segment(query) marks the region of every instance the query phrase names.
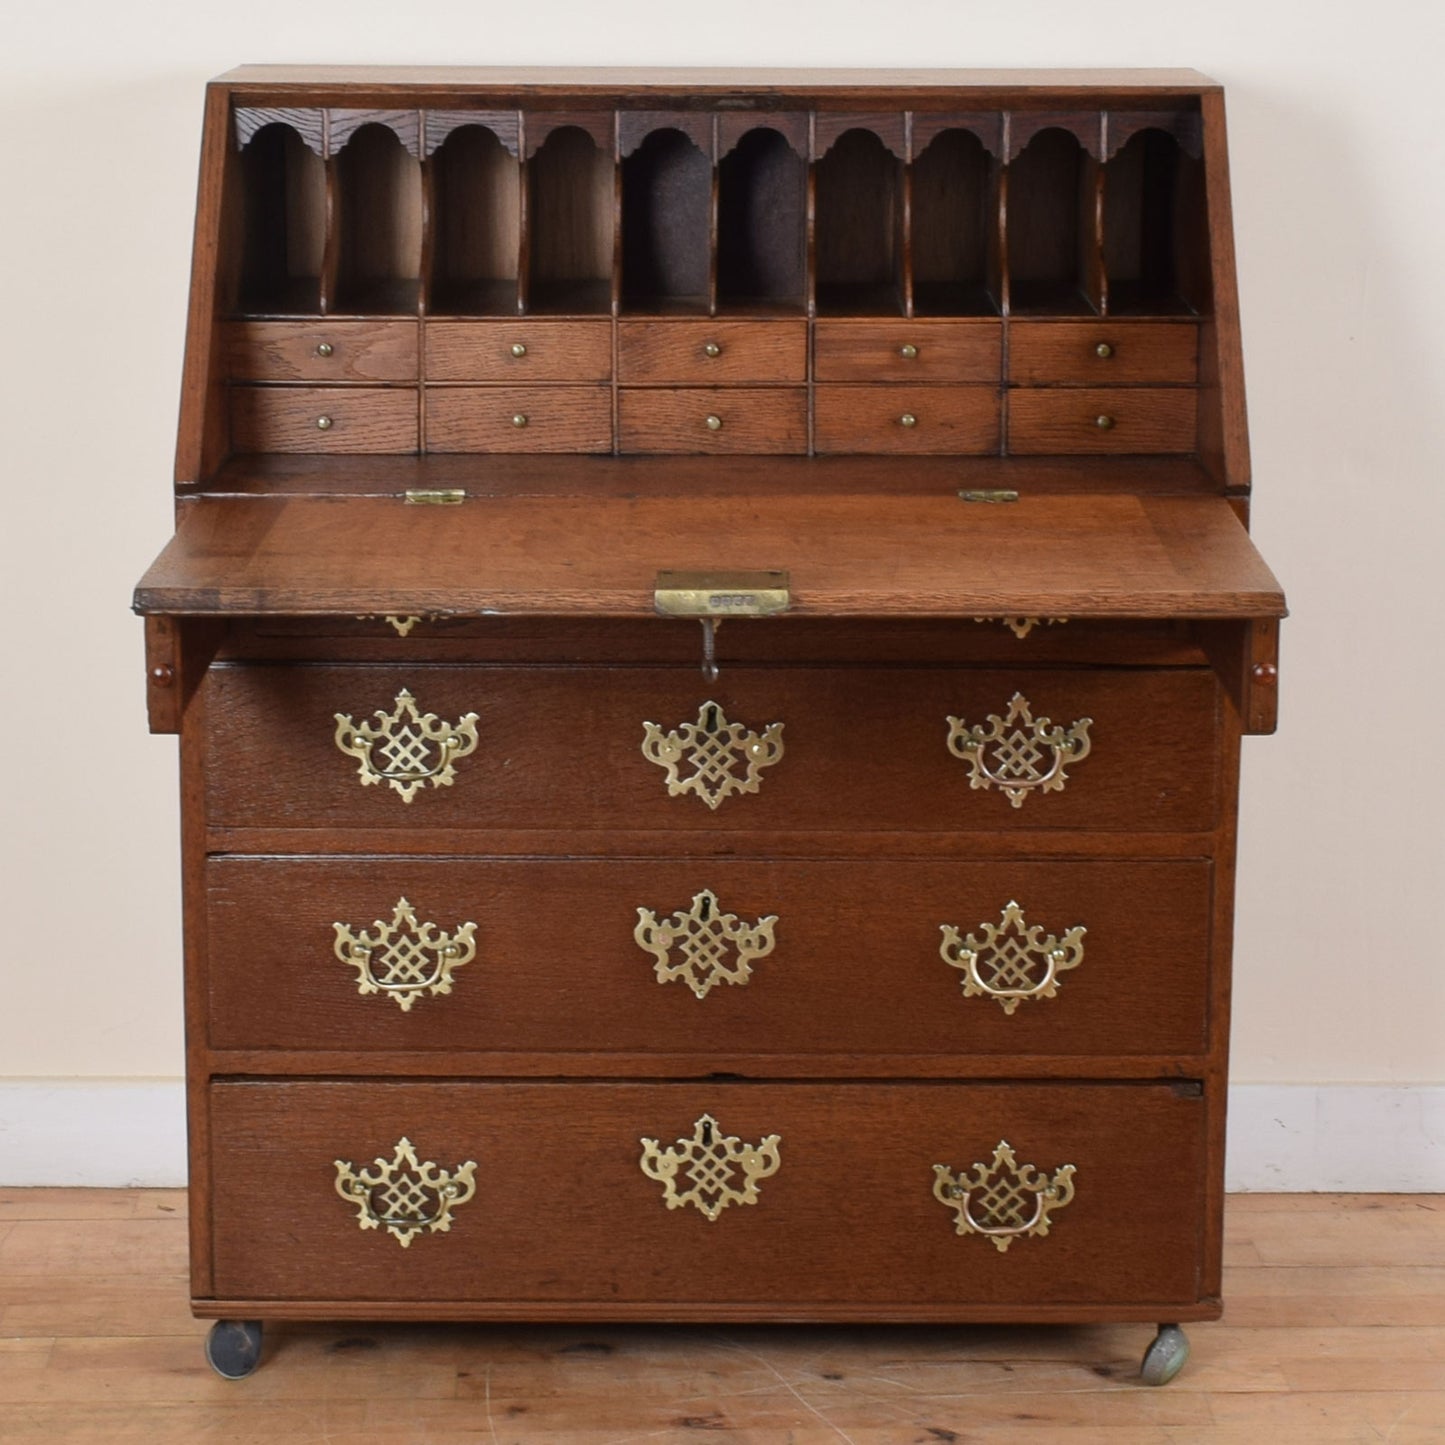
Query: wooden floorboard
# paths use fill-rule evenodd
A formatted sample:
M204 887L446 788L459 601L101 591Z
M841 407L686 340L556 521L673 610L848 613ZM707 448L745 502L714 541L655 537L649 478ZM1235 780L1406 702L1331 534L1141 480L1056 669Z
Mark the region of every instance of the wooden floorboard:
M649 1445L703 1440L738 1445L995 1445L1044 1440L1066 1445L1441 1445L1445 1440L1445 1199L1435 1196L1233 1196L1227 1209L1225 1319L1189 1327L1194 1355L1181 1377L1164 1390L1137 1385L1137 1359L1151 1332L1144 1326L1021 1328L573 1327L334 1325L271 1325L262 1368L246 1382L222 1382L205 1366L199 1345L207 1327L187 1307L185 1199L178 1190L0 1190L0 1442L144 1442L148 1445Z

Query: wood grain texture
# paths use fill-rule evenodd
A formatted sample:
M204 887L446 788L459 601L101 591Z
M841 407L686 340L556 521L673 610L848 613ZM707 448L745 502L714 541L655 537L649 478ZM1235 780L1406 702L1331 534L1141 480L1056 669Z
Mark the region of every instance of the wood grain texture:
M903 383L875 386L822 385L815 389L815 448L820 453L870 453L955 455L986 454L997 451L1000 440L1000 396L996 387L907 385Z
M807 326L803 321L664 320L644 321L623 319L618 325L618 380L629 385L679 384L699 387L732 383L805 383L807 375ZM716 347L717 355L709 354L708 347Z
M814 373L819 382L997 382L1001 377L1002 327L998 321L925 319L847 320L824 318L816 322Z
M1080 383L1098 386L1138 383L1193 384L1197 374L1198 328L1194 323L1111 319L1083 322L1013 320L1009 326L1009 382L1028 385ZM1101 357L1097 348L1107 346L1109 355Z
M247 452L408 453L418 449L417 393L415 388L237 386L230 389L232 433L237 450Z
M599 1444L641 1434L681 1438L702 1431L821 1445L847 1435L859 1445L958 1436L1003 1445L1044 1437L1068 1445L1155 1445L1169 1435L1230 1445L1353 1445L1394 1432L1395 1445L1434 1445L1444 1427L1445 1270L1433 1263L1445 1236L1445 1212L1429 1196L1233 1195L1228 1205L1225 1319L1190 1327L1194 1358L1167 1391L1140 1388L1135 1371L1152 1325L1117 1324L1078 1329L1016 1326L765 1326L268 1324L263 1369L241 1388L211 1378L199 1355L205 1322L190 1319L185 1296L185 1192L42 1190L0 1191L0 1217L15 1218L0 1287L0 1367L8 1438L21 1442L145 1440L155 1445L188 1445L211 1436L310 1445L321 1435L403 1439L422 1433L447 1445L474 1439L489 1410L499 1437L514 1445ZM107 1270L115 1234L145 1200L154 1201L161 1241L144 1276ZM26 1259L40 1242L54 1261L52 1220L94 1238L101 1261L65 1272L27 1268ZM1345 1221L1330 1233L1327 1263L1305 1263L1321 1218Z
M762 1318L797 1316L818 1300L867 1315L869 1306L1112 1304L1142 1299L1197 1304L1200 1221L1186 1190L1201 1142L1202 1101L1170 1086L964 1086L737 1084L350 1084L216 1083L210 1091L217 1149L213 1209L217 1291L235 1296L369 1300L383 1317L391 1300L451 1300L485 1319L489 1300L637 1304L734 1303ZM1077 1167L1076 1195L1045 1240L1025 1239L1001 1254L984 1239L955 1236L952 1212L931 1196L935 1162L959 1169L989 1158L1002 1137L1040 1168ZM332 1160L368 1164L405 1136L445 1168L476 1159L476 1196L456 1211L450 1233L418 1239L406 1251L381 1231L362 1232L354 1208L334 1194ZM705 1113L745 1142L779 1134L781 1165L752 1206L733 1206L712 1222L691 1207L672 1211L638 1165L643 1136L671 1145Z
M1008 450L1015 455L1079 452L1185 453L1195 450L1197 401L1192 388L1119 387L1115 388L1020 388L1010 392L1007 431ZM1107 428L1100 425L1100 417L1109 419Z
M656 569L788 568L797 616L1024 615L1162 618L1282 615L1282 592L1225 501L1204 496L1024 495L1015 505L967 505L955 495L959 471L932 495L900 495L889 499L886 545L880 545L878 504L869 493L793 494L768 488L769 458L756 489L720 494L571 496L483 497L454 508L405 508L398 500L352 498L343 506L318 498L197 501L136 591L135 606L144 613L516 613L615 616L650 616ZM977 474L993 487L1021 477L1007 468L987 467ZM403 485L465 485L417 479ZM432 470L411 476L471 475Z
M597 453L612 450L612 406L610 389L602 386L537 385L426 387L427 441L432 451Z
M550 321L521 318L507 321L427 321L423 327L426 380L431 381L524 384L532 382L598 382L610 380L612 373L612 331L608 321ZM519 345L526 349L519 358L512 349Z
M223 327L227 375L233 380L259 382L416 382L418 375L418 329L415 322L318 320L291 322L238 321Z
M615 1056L614 1070L630 1072L627 1055L647 1056L662 1044L704 1074L715 1055L940 1054L960 1069L968 1055L1198 1055L1206 1047L1210 872L1207 863L1044 864L702 860L673 861L295 860L219 858L208 863L210 1044L217 1049L374 1052L376 1070L397 1051L590 1052ZM963 974L940 958L941 924L979 935L1015 898L1046 935L1084 925L1083 962L1061 975L1055 998L1021 1001L1010 1016L991 998L963 996ZM405 1013L392 998L358 993L358 970L335 957L333 922L375 934L402 896L443 932L476 923L477 958L457 970L449 995L417 998ZM776 916L775 946L739 985L720 981L700 1000L683 980L659 981L655 958L633 938L640 907L665 921L705 889L745 924ZM485 1057L467 1072L494 1072Z
M562 828L607 852L610 829L645 828L681 836L742 828L929 832L986 827L1001 833L1079 828L1102 831L1162 832L1212 828L1219 805L1215 750L1220 723L1217 682L1204 671L1006 671L733 669L712 683L675 669L321 668L214 666L204 685L210 724L208 822L216 827L349 826L404 831L451 827ZM983 725L1021 690L1035 713L1067 727L1083 717L1093 718L1091 754L1072 768L1064 790L1032 797L1016 808L998 791L972 789L967 766L946 749L949 714ZM476 712L479 747L458 763L454 785L423 790L407 805L389 787L360 785L356 761L333 742L338 712L359 721L390 711L401 688L411 689L420 710L451 720ZM756 733L782 721L785 756L764 773L758 793L730 798L713 812L696 796L668 796L664 770L642 754L646 720L668 730L693 722L709 700Z
M774 455L805 452L807 445L807 393L803 387L734 387L706 388L620 388L618 395L618 447L624 454L675 453Z

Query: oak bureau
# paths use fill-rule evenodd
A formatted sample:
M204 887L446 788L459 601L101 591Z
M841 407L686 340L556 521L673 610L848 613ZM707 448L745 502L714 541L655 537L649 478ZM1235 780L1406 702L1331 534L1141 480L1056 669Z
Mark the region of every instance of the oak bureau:
M1218 1317L1239 739L1274 729L1281 592L1247 535L1250 486L1221 88L1196 72L663 72L241 68L208 88L176 477L176 533L140 584L152 729L180 734L194 1307L222 1375L254 1369L265 1319L1151 1322L1143 1379L1169 1380L1188 1352L1180 1323Z

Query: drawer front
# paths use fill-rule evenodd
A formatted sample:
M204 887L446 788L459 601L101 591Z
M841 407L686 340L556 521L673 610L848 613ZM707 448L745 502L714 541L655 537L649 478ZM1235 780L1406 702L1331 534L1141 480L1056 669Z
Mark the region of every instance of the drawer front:
M527 387L488 386L484 387L427 387L426 392L427 446L429 452L517 452L604 453L612 450L612 401L610 387L531 386Z
M208 817L212 826L421 830L437 828L560 829L571 853L587 847L576 830L592 830L601 852L617 829L665 830L709 840L737 829L936 831L1075 828L1156 832L1210 828L1217 817L1220 692L1209 670L729 669L709 685L691 668L584 668L449 666L280 667L225 665L212 668L206 680ZM1043 719L1064 730L1049 744ZM339 834L333 847L356 846Z
M860 321L821 320L816 323L814 370L817 381L869 382L998 383L1002 370L1002 322L988 319L953 321L887 319Z
M619 392L618 408L619 448L626 453L798 454L807 450L807 402L804 388L737 388L655 389L624 389Z
M804 321L624 320L618 324L618 376L621 383L715 385L733 383L803 383L806 379L807 327Z
M1191 453L1196 447L1197 395L1193 389L1117 388L1020 389L1009 392L1008 449L1013 454L1131 453L1136 454Z
M209 1089L213 1284L220 1298L406 1301L521 1302L620 1304L757 1304L760 1314L807 1303L870 1306L1054 1305L1195 1302L1202 1259L1205 1101L1167 1084L954 1086L768 1084L350 1083L219 1082ZM1023 1170L1012 1224L967 1183L976 1170L989 1171L1002 1141L1013 1147L1015 1172ZM1010 1233L1004 1250L973 1226L956 1232L965 1208L975 1227L1019 1230L1040 1212L1047 1234ZM444 1210L435 1189L408 1190L428 1162L456 1183ZM696 1179L712 1164L722 1179L709 1190ZM670 1182L656 1177L681 1154L689 1154Z
M417 323L402 321L306 321L288 322L229 322L223 328L226 374L233 379L244 381L391 382L418 380Z
M322 387L237 387L230 388L233 449L239 452L410 454L418 449L418 400L415 388Z
M1197 377L1198 328L1194 323L1102 320L1086 322L1012 321L1009 330L1009 381L1023 384L1078 383L1098 386L1129 383L1193 384Z
M995 863L695 860L273 859L227 857L207 863L210 1041L215 1048L580 1054L688 1056L695 1074L743 1055L935 1054L960 1062L970 1054L1130 1057L1204 1052L1210 922L1210 867L1206 862Z
M996 388L980 386L822 386L815 390L815 449L822 453L993 454L1000 448L1000 398Z
M539 381L597 382L610 380L612 372L611 322L543 321L520 319L503 321L427 321L424 327L426 378L433 381L525 383Z

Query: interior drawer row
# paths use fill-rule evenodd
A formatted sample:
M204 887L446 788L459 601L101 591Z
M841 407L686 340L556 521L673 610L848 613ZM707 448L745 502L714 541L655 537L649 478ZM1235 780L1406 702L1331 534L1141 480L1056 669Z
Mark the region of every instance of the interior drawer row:
M597 851L621 829L656 830L711 840L748 829L938 832L1074 829L1168 832L1212 829L1219 806L1221 721L1218 683L1207 669L731 668L710 685L683 668L418 665L331 666L219 664L205 680L206 814L213 827L413 830L481 828L565 832L570 851Z
M1208 861L1031 863L415 858L252 858L214 857L206 865L209 1042L217 1049L417 1051L690 1056L701 1073L708 1058L754 1055L1128 1056L1201 1054L1206 1050L1212 870Z
M1196 1183L1204 1159L1206 1106L1195 1085L955 1085L414 1083L214 1082L208 1092L211 1173L207 1224L217 1297L239 1300L451 1302L483 1319L498 1302L592 1304L599 1313L622 1306L755 1305L775 1318L790 1308L1029 1306L1117 1303L1188 1304L1198 1300L1205 1201Z
M226 324L226 374L235 381L394 382L419 381L511 383L611 381L632 385L800 385L808 379L808 322L699 319L617 322L615 367L613 322L517 318L469 321L253 321ZM1197 377L1198 328L1194 322L1111 320L1062 322L944 320L891 318L814 322L813 379L822 382L902 382L1121 385L1125 384L1192 385Z

